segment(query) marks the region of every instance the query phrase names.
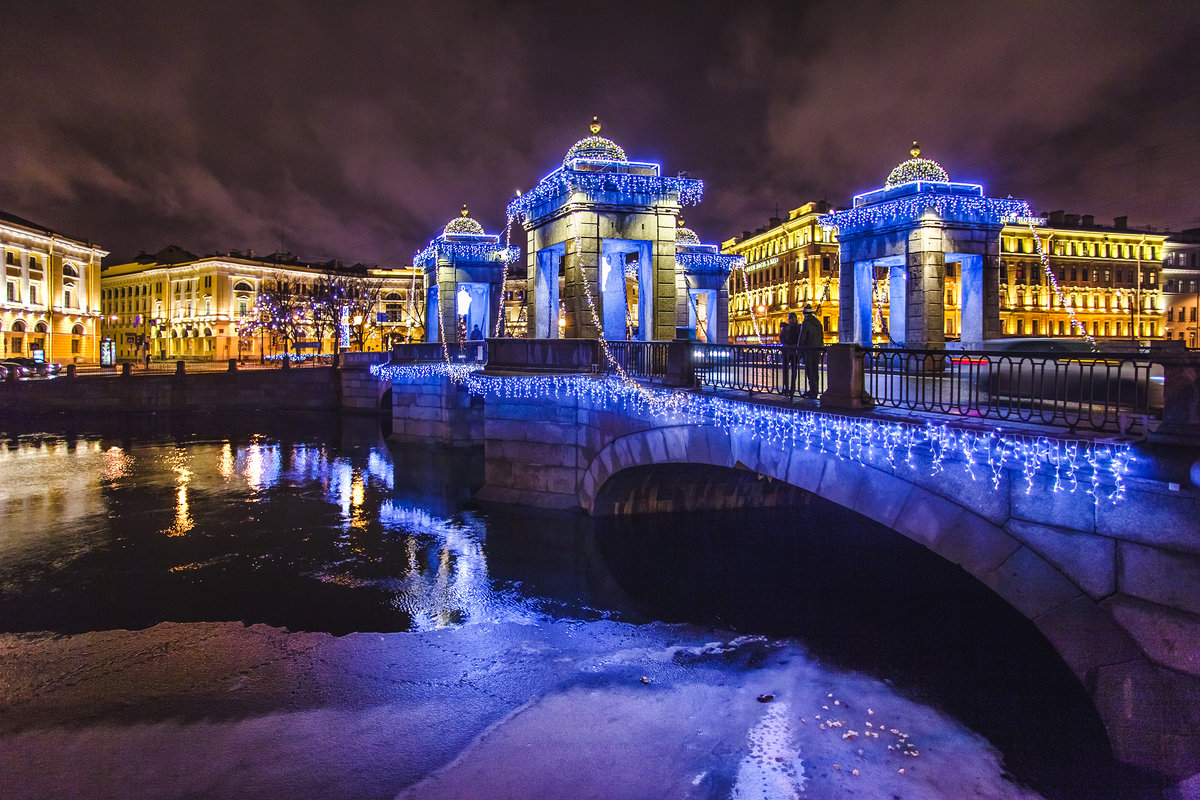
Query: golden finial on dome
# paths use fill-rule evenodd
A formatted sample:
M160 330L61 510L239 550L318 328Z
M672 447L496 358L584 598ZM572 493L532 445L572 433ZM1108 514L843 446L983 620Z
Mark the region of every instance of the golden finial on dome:
M469 215L468 207L465 203L462 208L460 213L463 218L467 218Z
M918 158L920 154L921 150L919 145L917 141L913 141L910 151L912 158Z
M681 216L677 218L677 226L681 228L686 226L685 225L685 220Z
M598 135L601 129L601 125L598 119L598 116L594 116L592 122L590 126L590 130L593 135Z

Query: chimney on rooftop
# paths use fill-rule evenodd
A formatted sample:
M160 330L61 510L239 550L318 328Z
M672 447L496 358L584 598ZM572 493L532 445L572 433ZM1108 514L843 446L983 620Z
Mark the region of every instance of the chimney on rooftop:
M1051 225L1062 225L1064 220L1064 210L1056 210L1050 212L1047 216L1048 223Z
M1065 214L1063 218L1064 221L1067 226L1078 226L1080 222L1080 216L1077 214Z
M1094 215L1082 215L1082 224L1087 227L1094 227Z
M777 217L770 217L769 220L769 227L771 228L778 227L782 222L781 218Z
M1114 218L1114 228L1120 230L1124 230L1128 228L1128 216L1119 216Z

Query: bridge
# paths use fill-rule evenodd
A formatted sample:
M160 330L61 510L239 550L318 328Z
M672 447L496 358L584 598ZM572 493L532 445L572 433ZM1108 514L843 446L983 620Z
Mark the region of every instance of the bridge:
M763 385L753 394L696 388L684 391L633 377L649 362L665 385L680 371L681 356L664 342L658 356L643 348L633 360L594 340L489 340L487 366L430 361L430 352L397 352L391 366L343 370L343 403L365 410L390 405L394 440L484 448L485 478L480 500L602 515L668 512L787 502L788 487L797 487L877 521L969 572L1035 624L1086 688L1107 729L1116 757L1192 786L1200 773L1200 552L1200 492L1186 477L1195 449L1151 451L1109 434L1090 435L1010 421L931 415L912 416L827 408L826 403L859 392L853 368L839 372L837 349L854 345L827 348L822 402L796 404ZM1181 474L1156 473L1147 460L1170 461L1164 452L1183 453Z

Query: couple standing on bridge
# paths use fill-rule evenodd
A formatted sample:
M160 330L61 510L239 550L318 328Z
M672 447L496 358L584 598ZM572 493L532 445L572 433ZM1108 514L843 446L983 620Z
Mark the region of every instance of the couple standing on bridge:
M789 312L787 319L780 327L779 340L783 347L783 393L790 397L795 394L797 388L799 365L804 362L807 388L802 397L814 399L818 397L820 359L819 348L823 346L824 330L811 305L804 305L803 310L804 318L803 323L798 323L796 312Z

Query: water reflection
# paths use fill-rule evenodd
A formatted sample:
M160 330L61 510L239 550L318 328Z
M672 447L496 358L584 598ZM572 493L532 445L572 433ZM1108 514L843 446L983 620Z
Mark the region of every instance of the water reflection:
M3 620L11 630L137 627L163 620L235 619L343 633L355 630L421 630L486 621L536 619L533 603L490 575L485 549L486 522L458 502L469 497L476 470L458 455L449 469L442 455L399 450L404 478L398 481L396 455L376 438L366 447L354 440L341 449L325 443L252 437L247 441L176 443L126 441L119 446L85 440L75 447L17 442L0 456L0 528L20 531L31 562L48 553L54 530L70 539L70 555L22 572L14 560L0 565L7 609L23 609ZM101 538L81 538L80 516L106 531ZM74 497L75 515L38 497Z

